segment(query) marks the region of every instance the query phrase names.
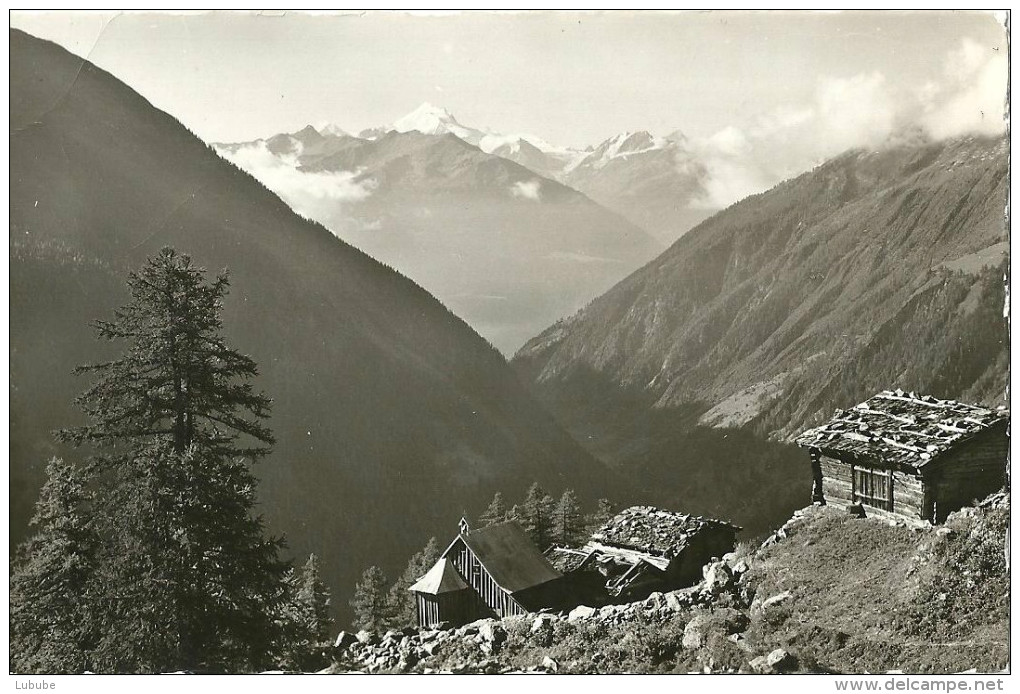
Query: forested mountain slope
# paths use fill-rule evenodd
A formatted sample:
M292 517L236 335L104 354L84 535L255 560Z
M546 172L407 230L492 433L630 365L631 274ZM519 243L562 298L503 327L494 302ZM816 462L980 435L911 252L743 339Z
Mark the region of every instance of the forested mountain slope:
M761 508L761 515L744 522L776 521L805 501L809 479L798 488L800 457L777 453L761 460L768 443L734 447L733 437L768 437L779 441L886 387L997 405L1003 401L1008 375L1008 339L1003 309L1008 240L1003 218L1009 174L1005 139L967 138L952 141L899 143L878 151L851 151L767 192L745 199L699 225L656 259L573 316L554 325L519 350L512 363L580 440L613 465L647 471L635 478L672 484L662 491L725 511L721 497Z

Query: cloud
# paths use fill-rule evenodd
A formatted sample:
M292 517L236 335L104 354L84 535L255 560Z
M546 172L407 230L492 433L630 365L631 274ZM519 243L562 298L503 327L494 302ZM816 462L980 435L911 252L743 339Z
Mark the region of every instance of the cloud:
M894 89L880 71L820 79L810 102L782 107L760 116L743 129L728 125L709 137L690 141L689 146L708 171L708 178L704 183L705 194L690 204L694 208L719 209L753 193L761 192L851 148L879 148L900 140L905 132L918 131L935 140L971 134L998 135L1005 131L1003 115L1008 73L1007 57L970 39L963 39L960 46L946 55L941 78L910 89Z
M921 124L932 137L940 139L967 134L996 135L1002 133L1005 127L1004 113L1006 88L1008 77L1007 56L965 38L959 49L949 55L945 68L945 83L929 85L920 95L925 104Z
M536 201L541 200L541 182L536 179L528 181L518 181L512 186L511 191L514 196Z
M299 168L300 142L294 141L295 148L286 155L277 155L270 151L263 140L252 144L239 147L217 147L219 154L253 176L278 195L296 212L307 218L317 221L337 232L336 226L351 220L342 212L345 206L364 200L371 194L376 182L372 180L358 180L358 172L330 171L304 171Z

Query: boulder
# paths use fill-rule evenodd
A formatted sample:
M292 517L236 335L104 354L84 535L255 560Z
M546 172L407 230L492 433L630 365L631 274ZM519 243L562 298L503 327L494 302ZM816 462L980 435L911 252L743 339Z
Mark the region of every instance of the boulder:
M652 592L644 602L645 607L648 609L660 609L665 606L665 600L663 594L660 592Z
M665 593L664 596L665 607L669 610L675 612L680 611L690 604L682 600L676 592Z
M704 582L704 586L707 591L714 593L718 593L729 587L733 581L733 575L731 570L725 562L718 562L706 567L704 573L705 577Z
M766 657L766 664L775 672L786 672L796 668L796 658L783 649L779 648L771 652Z
M542 661L541 667L549 671L554 672L558 672L558 662L548 656L545 656Z
M700 648L706 644L710 635L716 633L726 636L740 632L747 628L749 621L745 615L737 610L730 608L724 608L709 612L703 612L695 616L685 627L682 642L683 649L694 650Z
M362 644L371 645L378 642L378 636L372 632L365 630L361 630L356 633L355 637L358 642Z
M549 631L551 631L553 623L556 619L552 614L540 614L535 618L530 631L533 634Z
M574 622L589 619L595 614L596 610L588 606L582 605L574 608L568 615L568 622Z
M779 648L774 650L767 655L760 656L754 659L750 662L751 668L756 672L762 674L772 674L789 672L795 669L797 665L796 658L783 649Z
M498 653L502 646L506 641L508 637L506 629L496 621L484 623L479 629L479 636L482 649L489 654L493 654Z
M351 644L359 642L359 640L356 635L350 633L345 631L341 631L335 640L334 647L344 652Z
M792 593L789 591L783 591L783 592L768 598L760 604L760 609L763 614L767 613L770 608L773 608L786 601L792 597Z

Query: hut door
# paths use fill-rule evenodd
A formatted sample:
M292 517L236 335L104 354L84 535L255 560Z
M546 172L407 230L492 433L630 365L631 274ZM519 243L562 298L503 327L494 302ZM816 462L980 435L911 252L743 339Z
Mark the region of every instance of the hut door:
M893 511L893 479L890 471L867 467L855 466L853 472L854 493L861 502L872 507L889 511Z

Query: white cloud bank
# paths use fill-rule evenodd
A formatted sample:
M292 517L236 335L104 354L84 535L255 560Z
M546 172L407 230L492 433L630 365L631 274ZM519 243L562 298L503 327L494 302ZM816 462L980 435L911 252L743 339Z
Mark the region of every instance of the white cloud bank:
M1007 56L966 38L946 57L942 78L909 91L893 89L881 72L861 73L854 76L819 80L811 103L777 109L756 119L752 125L742 130L731 126L689 144L710 173L705 185L706 194L691 206L717 209L772 186L850 148L879 148L900 134L918 131L936 140L969 134L998 135L1006 129L1004 114L1008 69Z
M512 194L516 197L524 198L529 200L540 201L541 197L541 182L536 179L528 181L519 181L514 184L511 189Z
M295 142L297 149L286 155L279 156L271 152L263 140L236 148L217 148L219 154L253 176L278 195L296 212L307 218L315 220L336 231L334 227L345 216L341 213L345 205L367 199L374 187L374 180L358 181L358 172L304 171L299 168L300 143Z

